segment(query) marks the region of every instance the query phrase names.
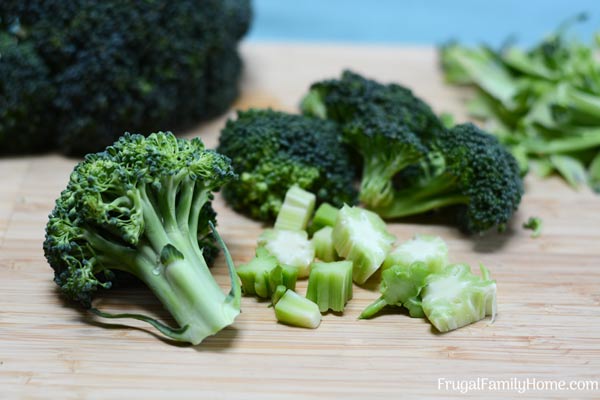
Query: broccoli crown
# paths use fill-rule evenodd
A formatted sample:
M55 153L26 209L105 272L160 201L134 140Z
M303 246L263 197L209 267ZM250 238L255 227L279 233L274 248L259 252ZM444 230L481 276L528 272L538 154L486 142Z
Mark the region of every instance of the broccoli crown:
M495 226L502 230L518 207L523 193L523 186L516 160L499 142L495 137L481 130L471 123L459 125L440 134L431 143L430 162L423 162L428 168L419 179L412 174L412 179L399 183L403 186L394 192L394 201L387 206L374 209L387 219L422 213L437 208L448 206L457 206L458 224L467 232L482 232Z
M393 177L409 165L416 163L427 153L427 141L443 130L442 124L427 104L415 96L408 88L395 84L383 84L349 71L344 71L340 80L327 80L313 84L302 105L304 113L330 119L342 124L343 139L361 155L363 167L360 195L361 202L370 207L376 207L388 204L392 199Z
M54 95L54 90L48 79L49 70L39 57L31 44L27 43L20 45L14 36L0 32L0 86L0 154L13 153L23 148L29 148L33 151L38 151L46 148L53 139L46 130L35 128L46 125L48 117L45 107Z
M204 256L204 246L208 245L208 257L214 257L214 246L208 237L215 214L210 205L212 193L234 176L229 159L211 150L206 150L199 139L188 140L177 139L170 133L157 133L147 136L126 134L103 152L88 155L75 168L49 217L43 249L48 262L55 272L55 281L66 296L90 309L94 293L100 288L110 288L116 276L112 270L131 273L149 286L173 315L182 328L188 325L193 327L182 340L195 341L206 332L197 321L200 317L209 319L208 326L214 330L219 324L219 318L204 308L202 316L195 315L194 310L200 304L207 308L225 296L208 271Z
M162 127L182 129L224 111L237 95L241 62L237 52L237 42L248 28L251 15L249 0L227 0L177 1L153 0L133 3L121 0L27 1L9 1L0 3L1 28L15 39L18 47L26 47L33 52L47 73L44 78L38 78L55 93L44 100L43 109L51 117L45 125L31 118L36 109L24 104L19 123L28 129L1 126L0 138L23 136L42 130L61 151L70 154L81 154L102 149L124 131L149 132ZM8 92L20 92L21 81L5 83ZM14 146L14 151L28 152L36 149L23 140L23 145ZM19 64L0 61L2 68L14 69L13 74L19 73ZM45 94L39 87L35 94Z
M296 185L315 194L319 203L325 201L340 206L345 203L354 204L357 193L353 187L354 170L345 147L339 140L337 125L331 122L308 117L269 110L249 110L238 113L237 119L228 121L221 133L218 151L230 157L235 171L240 175L240 179L229 183L223 189L224 198L233 208L260 220L271 220L275 218L280 209L287 191L291 186Z

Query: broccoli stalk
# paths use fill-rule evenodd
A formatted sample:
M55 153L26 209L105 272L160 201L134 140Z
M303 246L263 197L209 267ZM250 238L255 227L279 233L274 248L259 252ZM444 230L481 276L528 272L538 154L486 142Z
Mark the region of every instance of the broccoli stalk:
M279 322L289 325L300 327L313 329L318 327L321 321L321 314L318 307L315 303L280 284L273 295L272 302L276 317Z
M55 281L66 295L102 317L113 318L134 318L148 322L172 339L197 344L207 337L230 325L239 313L241 291L230 256L205 211L212 198L212 192L234 176L228 159L212 151L205 150L202 141L177 139L170 133L157 133L145 138L140 135L125 135L102 153L89 155L73 171L68 185L59 198L48 222L44 247L45 255L55 272ZM134 314L108 314L92 307L92 296L98 288L110 288L115 278L113 271L126 271L144 282L173 316L180 328L171 328L147 316ZM208 269L199 240L203 240L206 229L211 229L224 250L232 285L229 295L224 294Z

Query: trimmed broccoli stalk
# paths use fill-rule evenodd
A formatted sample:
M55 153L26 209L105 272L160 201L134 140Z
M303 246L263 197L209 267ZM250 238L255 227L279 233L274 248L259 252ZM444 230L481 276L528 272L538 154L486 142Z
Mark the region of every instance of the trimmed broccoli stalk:
M280 266L277 258L273 256L264 248L258 248L256 252L256 257L246 264L238 266L236 271L242 283L242 290L245 295L255 295L261 298L271 298L277 286L282 285L290 289L295 290L298 270L296 268L285 266Z
M382 272L382 279L380 291L382 295L362 312L359 318L364 319L371 318L387 305L407 308L411 317L422 318L424 315L421 304L420 294L426 283L426 279L432 272L428 265L422 262L415 262L411 264L396 264Z
M321 314L317 305L306 298L301 296L292 290L287 289L283 286L278 286L273 298L274 309L277 320L282 323L294 326L314 329L318 327L321 321Z
M395 240L394 236L388 233L386 225L377 214L359 207L352 207L345 205L339 212L333 231L333 240L336 251L342 257L353 262L353 280L358 284L363 284L382 264L390 250Z
M346 303L351 299L353 294L352 277L352 261L339 261L337 262L316 262L311 265L306 298L317 304L321 312L332 310L338 312L343 312Z
M422 293L422 304L423 310L429 321L441 332L445 332L456 329L480 320L490 315L494 321L496 311L496 282L490 279L489 271L481 264L481 277L472 274L470 267L462 264L448 265L442 272L427 276L427 284Z
M295 268L299 278L308 277L310 265L315 256L315 250L313 245L305 231L297 231L273 229L268 229L263 232L258 240L259 247L263 247L279 261L280 265Z
M524 224L523 222L523 227L524 229L528 229L532 231L531 236L532 238L536 238L540 236L542 231L543 223L542 219L538 217L530 217Z
M338 126L332 122L309 117L270 110L253 110L238 112L237 119L228 121L220 135L218 151L230 157L235 171L240 174L240 179L227 184L223 190L223 195L228 204L237 211L245 213L254 218L266 221L275 219L283 203L285 194L290 187L295 185L316 195L317 203L327 202L340 207L345 203L355 204L357 195L353 184L355 173L347 148L340 140Z
M386 269L394 265L399 265L408 266L413 263L419 261L425 263L431 272L439 272L445 267L448 261L448 249L446 243L439 237L427 235L415 235L413 239L407 241L401 244L387 256L381 268Z
M315 195L302 189L298 186L294 184L286 193L283 204L281 207L276 219L274 226L275 229L300 230L306 230L310 218L313 213L316 199Z
M326 262L331 262L337 260L338 256L333 242L333 228L330 226L326 226L317 231L313 236L311 240L315 249L315 256L320 260Z
M335 224L339 210L339 209L333 206L328 203L322 203L317 209L314 216L309 229L309 233L312 234L324 227L328 226L333 227Z
M432 160L436 160L435 171L424 174L412 184L394 190L393 200L386 205L373 207L374 211L384 218L396 218L419 214L442 207L456 206L457 223L467 232L482 232L495 227L502 231L518 207L523 193L523 186L516 160L494 137L482 131L473 124L461 124L436 137L429 145L434 149L430 154Z
M205 236L212 229L218 241L224 247L209 218L214 213L207 213L213 191L235 176L227 158L206 148L199 139L188 140L176 139L171 133L154 133L148 137L126 134L103 152L89 155L74 168L66 189L61 193L49 218L44 245L45 256L55 272L55 281L66 296L101 316L111 318L135 318L150 323L170 338L195 344L231 324L240 311L241 291L230 256L224 249L232 285L230 293L225 295L210 272L203 256ZM134 314L107 314L92 307L92 297L100 287L107 289L119 278L112 271L124 271L143 281L158 298L180 327L171 328L147 316Z

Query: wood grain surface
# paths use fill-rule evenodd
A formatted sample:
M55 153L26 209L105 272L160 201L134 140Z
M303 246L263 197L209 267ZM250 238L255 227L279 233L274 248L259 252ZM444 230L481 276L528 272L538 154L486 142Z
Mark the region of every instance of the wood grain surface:
M129 320L126 326L93 317L62 301L52 280L53 276L41 250L47 216L77 160L51 155L36 157L0 159L0 399L260 399L480 398L600 398L600 390L564 391L473 391L465 394L439 386L440 379L538 380L600 380L600 198L583 189L577 193L557 179L541 181L529 175L522 205L507 233L467 237L443 223L428 220L390 224L400 242L419 232L439 235L449 243L451 261L486 265L498 283L498 315L494 325L485 320L448 334L436 334L425 320L410 318L402 312L387 312L371 321L356 320L362 309L378 296L376 281L357 289L343 316L327 314L316 331L279 325L267 303L244 297L241 314L232 326L195 347L170 343L144 324ZM434 49L420 48L318 46L279 44L244 44L242 53L246 64L242 96L234 108L264 106L293 111L311 81L338 75L346 66L380 80L402 82L430 102L437 111L449 111L464 119L463 93L442 84ZM229 210L218 197L216 204L221 232L237 264L252 258L256 239L264 227ZM169 320L150 292L140 288L132 290L115 290L112 297L99 300L98 307L111 311L141 311ZM187 134L202 137L209 147L215 145L226 115ZM543 217L544 229L541 237L533 240L520 224L530 216ZM228 280L222 256L213 272L225 289ZM299 282L299 292L304 294L306 283Z

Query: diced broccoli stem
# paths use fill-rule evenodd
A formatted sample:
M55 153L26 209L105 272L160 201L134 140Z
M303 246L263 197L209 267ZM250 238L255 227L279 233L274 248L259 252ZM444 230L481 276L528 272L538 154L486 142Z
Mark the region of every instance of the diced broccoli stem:
M313 243L308 238L306 231L295 231L279 229L269 229L264 231L259 238L258 245L265 248L270 254L277 258L280 265L296 268L298 272L298 277L308 277L310 264L313 261L315 254Z
M339 209L335 207L328 203L322 203L317 209L314 216L311 224L309 233L313 234L317 231L324 227L328 226L333 227L335 224L336 219L339 212Z
M386 206L375 207L371 208L383 218L396 218L419 214L436 209L452 205L465 204L469 202L470 198L455 191L456 187L455 179L447 174L442 174L429 180L425 186L416 187L395 191L393 195L394 200Z
M315 256L322 261L329 262L335 261L338 258L333 241L333 228L330 226L326 226L315 232L311 240L314 246L315 250Z
M348 261L340 261L338 262L316 262L311 265L311 272L310 272L306 298L314 302L318 305L320 311L324 312L330 309L337 312L343 312L346 303L352 298L352 262Z
M378 313L389 304L386 301L383 296L381 296L365 308L361 313L359 317L359 319L367 319L371 318Z
M321 321L321 314L317 305L313 302L291 290L283 288L280 285L277 289L273 298L274 302L274 309L276 317L278 321L289 325L313 329L318 327ZM281 294L284 289L285 291Z
M375 213L358 207L350 207L346 205L340 211L333 232L333 239L336 251L342 257L353 262L353 280L358 284L363 284L381 265L389 252L394 241L395 237L387 232L387 228L383 220Z
M264 248L258 248L256 257L246 264L241 265L237 267L237 273L242 283L242 289L245 295L255 295L261 298L270 298L278 285L283 285L288 288L294 290L296 285L297 271L295 268L284 266L279 266L276 258L268 253Z
M314 209L316 198L314 194L304 190L295 184L294 186L290 187L286 193L283 203L278 214L274 225L275 229L301 230L305 230L307 226Z
M383 271L395 265L402 265L407 267L414 262L419 261L426 264L430 272L439 272L447 263L448 250L445 242L440 237L425 235L416 235L411 239L402 243L387 256L382 266Z

